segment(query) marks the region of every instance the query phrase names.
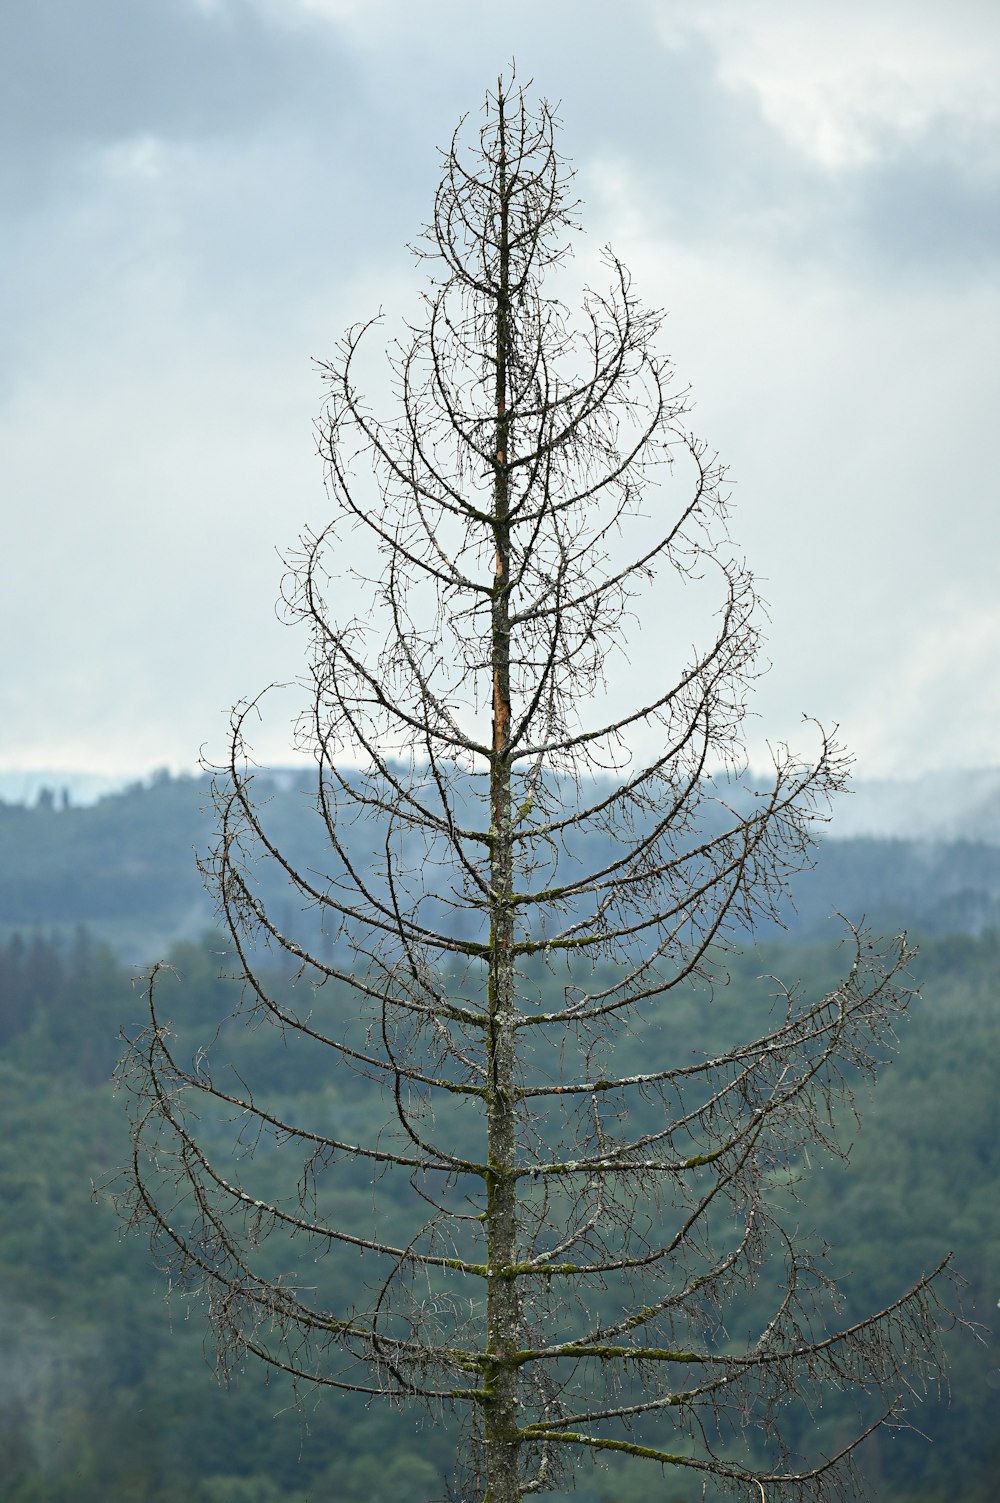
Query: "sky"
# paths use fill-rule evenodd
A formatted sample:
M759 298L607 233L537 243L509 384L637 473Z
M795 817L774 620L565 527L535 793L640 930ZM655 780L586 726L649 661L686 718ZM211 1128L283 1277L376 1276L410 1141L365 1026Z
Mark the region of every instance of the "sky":
M510 0L501 8L441 0L19 0L0 7L0 596L4 665L0 698L0 769L61 768L114 776L187 769L223 753L230 706L305 671L306 642L276 617L283 555L329 512L313 431L323 394L313 361L331 356L343 328L384 309L389 323L413 314L424 272L407 250L430 216L442 147L508 65L559 108L561 152L575 165L584 229L572 276L596 279L600 247L612 244L646 303L668 310L661 344L693 398L692 426L728 464L735 506L732 528L769 604L767 673L747 727L752 759L763 760L766 740L797 742L804 712L839 728L863 779L997 765L1000 724L1000 539L996 447L1000 391L1000 11L994 0L631 0ZM287 764L294 692L260 730L259 758ZM661 620L620 670L622 694L648 675Z

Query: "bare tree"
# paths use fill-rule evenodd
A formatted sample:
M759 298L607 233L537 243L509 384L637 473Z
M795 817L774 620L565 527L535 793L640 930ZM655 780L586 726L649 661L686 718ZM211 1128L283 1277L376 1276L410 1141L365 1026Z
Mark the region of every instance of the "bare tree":
M816 1260L764 1196L768 1182L812 1145L837 1154L832 1109L877 1062L906 997L904 940L882 957L858 934L848 975L830 994L806 1000L790 991L766 1035L705 1058L671 1055L669 1028L634 1044L684 987L722 978L721 949L772 915L789 875L807 863L815 824L846 777L846 759L825 735L810 762L778 749L768 791L741 795L742 729L758 644L753 581L728 542L722 468L685 426L686 402L654 344L660 319L640 306L623 265L606 251L607 293L586 292L577 327L542 283L565 257L575 209L553 138L553 114L501 80L472 148L451 142L424 254L436 265L421 327L390 356L400 407L392 422L377 421L359 394L354 373L367 325L350 331L326 373L330 398L320 430L335 518L295 559L286 602L312 632L310 702L299 733L316 759L315 804L329 850L325 873L302 868L273 838L255 798L244 731L251 704L235 713L229 765L216 780L220 835L209 865L251 1012L384 1092L386 1124L370 1142L290 1119L243 1082L226 1089L201 1061L183 1066L150 992L151 1026L132 1042L123 1070L133 1092L134 1148L126 1200L177 1277L203 1294L224 1356L253 1354L311 1384L465 1410L471 1418L465 1496L503 1503L556 1486L581 1449L644 1456L758 1497L782 1487L820 1497L845 1474L856 1444L934 1372L935 1272L867 1319L838 1330ZM658 609L675 581L717 587L713 631L665 685L650 662L644 703L622 712L608 683L644 595ZM788 1402L850 1386L878 1403L837 1455L802 1459L781 1431ZM405 1238L326 1215L339 1178L362 1162L387 1204L410 1200ZM274 1141L267 1192L249 1168L206 1147L198 1115L215 1103L238 1117L243 1141ZM340 557L362 537L377 560L366 618L339 625L329 605ZM258 862L278 868L315 919L316 943L284 933L260 898ZM741 1340L728 1317L772 1257L784 1267L773 1309ZM360 1257L364 1284L341 1306L324 1300L323 1258L339 1248ZM296 986L273 984L266 957L275 950L295 963ZM732 1441L753 1427L761 1461Z

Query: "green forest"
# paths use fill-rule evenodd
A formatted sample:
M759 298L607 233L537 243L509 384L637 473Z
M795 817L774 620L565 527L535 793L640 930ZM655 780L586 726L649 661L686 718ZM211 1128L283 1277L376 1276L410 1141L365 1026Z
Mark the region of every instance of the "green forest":
M121 1231L110 1199L116 1170L129 1152L125 1112L111 1079L125 1031L143 1026L143 971L127 961L144 929L151 937L206 915L188 883L204 788L194 780L161 780L85 809L3 807L0 815L20 844L5 865L6 894L21 863L21 905L6 904L0 957L0 1197L0 1326L6 1359L0 1378L0 1427L5 1503L181 1503L307 1503L333 1497L352 1503L419 1503L441 1497L454 1445L447 1426L416 1411L292 1392L250 1364L219 1384L201 1313L177 1290L169 1301L144 1241ZM850 1162L802 1161L773 1192L799 1198L799 1222L829 1243L826 1267L859 1317L953 1249L964 1314L982 1325L979 1337L963 1327L945 1337L950 1374L942 1390L914 1396L910 1430L883 1430L865 1447L864 1468L877 1496L895 1503L992 1500L1000 1457L1000 1349L990 1330L1000 1292L1000 1109L995 1084L1000 1045L1000 933L982 924L992 849L941 848L933 862L899 842L845 842L821 853L820 870L837 874L836 907L857 912L859 891L867 896L869 923L892 922L910 887L930 917L913 968L921 993L875 1091L859 1091L861 1126L852 1118L839 1124ZM771 1001L770 975L817 989L841 964L836 924L800 920L797 931L765 938L727 957L728 986L673 999L646 1037L690 1054L712 1050ZM304 1073L272 1031L225 1024L214 1052L275 1096L291 1121L307 1098L345 1122L375 1130L387 1110L378 1090L354 1078ZM192 1053L239 1003L223 944L204 926L196 938L174 940L161 1006ZM580 1503L633 1503L654 1495L676 1503L701 1496L685 1479L614 1464L578 1476ZM336 1212L348 1222L370 1209L373 1188L361 1166ZM836 1444L839 1398L831 1393L827 1412L807 1421ZM930 893L936 871L957 874L936 918ZM103 858L126 829L119 869L131 861L131 883ZM296 832L292 792L285 827ZM881 912L871 896L881 881Z

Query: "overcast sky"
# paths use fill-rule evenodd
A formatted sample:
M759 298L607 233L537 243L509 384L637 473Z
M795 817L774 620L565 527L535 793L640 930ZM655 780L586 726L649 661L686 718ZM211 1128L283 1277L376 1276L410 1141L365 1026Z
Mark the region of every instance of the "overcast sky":
M501 8L447 0L10 0L0 8L0 470L4 512L0 588L4 648L0 769L42 767L136 773L221 752L230 704L303 669L303 641L275 619L281 552L326 514L312 431L322 392L310 358L329 356L343 327L376 311L410 313L422 273L406 250L431 212L440 148L509 61L560 109L563 153L575 163L586 231L577 260L581 281L610 240L646 301L669 309L663 342L695 399L694 427L729 464L737 506L733 528L770 604L770 672L758 696L751 740L797 738L802 711L840 725L863 777L996 764L1000 713L1000 521L996 455L1000 408L1000 5L986 0L566 0L509 0ZM280 718L259 749L265 760L290 760ZM647 642L631 671L649 673Z

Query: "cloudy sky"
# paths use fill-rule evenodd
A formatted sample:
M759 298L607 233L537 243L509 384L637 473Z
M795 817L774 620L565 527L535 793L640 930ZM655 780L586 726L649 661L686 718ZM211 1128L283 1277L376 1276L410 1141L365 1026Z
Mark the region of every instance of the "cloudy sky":
M450 0L35 0L0 7L0 491L3 501L0 769L43 767L135 774L221 752L230 704L302 669L303 642L275 619L281 553L326 512L311 428L322 394L310 358L330 355L343 327L383 307L391 317L411 312L422 273L405 249L430 214L440 148L509 60L561 109L563 151L576 165L586 234L577 261L582 280L607 240L630 267L646 301L669 309L664 342L695 398L694 426L729 464L738 508L733 527L770 603L769 672L750 739L795 739L802 711L839 724L864 777L996 764L1000 715L1000 537L996 445L1000 399L1000 6L985 0L593 0L510 0L501 8ZM289 761L281 716L263 734L262 757Z

